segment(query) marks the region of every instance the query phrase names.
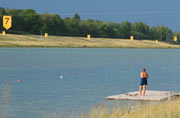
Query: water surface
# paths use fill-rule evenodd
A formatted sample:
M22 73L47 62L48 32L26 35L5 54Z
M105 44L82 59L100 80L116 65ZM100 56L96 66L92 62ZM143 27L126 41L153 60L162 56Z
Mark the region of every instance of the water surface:
M138 90L141 70L145 67L150 76L148 83L148 89L157 90L180 91L179 82L180 84L180 50L176 49L108 49L66 48L65 49L61 48L0 48L0 87L1 91L7 81L12 87L12 92L10 98L9 107L2 106L0 107L1 111L6 108L8 112L8 117L12 118L16 117L21 118L40 118L44 112L61 112L64 114L71 114L73 111L84 110L88 109L97 104L99 104L110 101L104 101L104 97L111 95L124 93ZM22 80L18 85L17 80Z

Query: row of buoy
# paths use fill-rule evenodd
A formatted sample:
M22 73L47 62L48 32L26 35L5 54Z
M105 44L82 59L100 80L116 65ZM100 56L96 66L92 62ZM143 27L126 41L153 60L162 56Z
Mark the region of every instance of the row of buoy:
M63 77L64 76L60 75L60 79L63 79ZM18 83L22 82L20 81L22 80L17 80Z
M120 74L124 74L124 70L120 70ZM63 79L63 75L60 75L59 78L62 79ZM164 70L167 68L163 67L160 69ZM18 83L22 82L20 81L22 80L17 80ZM109 64L109 62L106 62L106 64ZM177 67L180 68L180 65Z

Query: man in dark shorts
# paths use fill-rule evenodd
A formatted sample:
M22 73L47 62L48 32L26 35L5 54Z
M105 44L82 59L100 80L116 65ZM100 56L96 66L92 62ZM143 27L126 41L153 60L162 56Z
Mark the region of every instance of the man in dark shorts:
M145 95L146 87L147 84L148 86L147 80L149 77L148 73L147 73L145 68L144 67L140 75L141 76L141 80L139 90L139 96L141 96L141 93L143 87L143 97Z

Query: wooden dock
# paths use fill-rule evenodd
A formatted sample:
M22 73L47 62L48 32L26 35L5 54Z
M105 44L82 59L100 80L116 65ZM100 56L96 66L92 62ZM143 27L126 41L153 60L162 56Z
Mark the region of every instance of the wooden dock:
M174 98L176 98L180 96L180 93L173 92L167 91L161 91L147 90L145 96L140 95L142 96L140 96L138 95L139 91L131 92L124 94L116 95L105 97L105 100L146 100L153 101L168 100Z

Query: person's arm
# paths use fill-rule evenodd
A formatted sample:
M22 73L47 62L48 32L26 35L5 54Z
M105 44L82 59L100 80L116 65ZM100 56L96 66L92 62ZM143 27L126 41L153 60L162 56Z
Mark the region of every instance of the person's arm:
M142 78L143 78L143 74L142 71L140 75L141 77Z

